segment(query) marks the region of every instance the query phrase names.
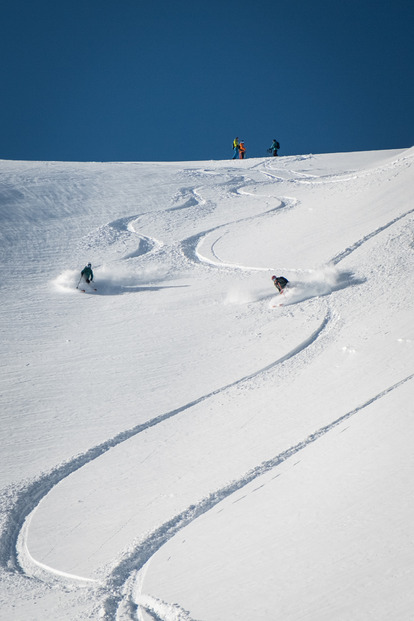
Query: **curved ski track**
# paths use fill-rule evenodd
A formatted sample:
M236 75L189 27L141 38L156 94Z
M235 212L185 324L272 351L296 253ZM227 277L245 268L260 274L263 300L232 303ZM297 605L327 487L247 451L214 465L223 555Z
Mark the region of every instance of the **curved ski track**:
M125 555L112 570L105 583L99 586L99 593L104 601L104 620L116 619L121 604L129 619L137 619L136 611L140 605L156 618L160 619L151 604L151 598L142 595L140 601L133 601L131 594L125 587L156 551L179 531L223 500L258 477L271 470L326 434L347 419L356 414L413 378L412 373L360 405L269 460L264 461L236 480L217 490L164 523L141 541L132 552ZM26 573L19 563L17 550L19 538L25 540L24 525L41 500L62 480L111 449L136 435L169 419L216 395L267 373L297 356L306 354L312 356L318 354L316 344L323 346L324 337L335 322L328 304L325 317L317 329L303 342L299 344L286 355L255 372L200 397L180 407L162 414L146 422L124 431L66 462L35 480L24 484L18 490L14 487L10 491L9 503L11 507L7 514L0 538L0 563L6 570ZM196 264L207 263L217 268L239 270L260 270L273 268L252 268L221 263L213 251L216 240L211 247L212 259L202 255L197 249L203 239L209 234L232 224L261 217L280 210L293 208L298 202L295 198L280 199L280 205L266 210L260 215L250 216L209 229L183 240L180 245L182 255L188 260ZM108 236L118 240L126 229L142 240L137 250L128 252L122 259L134 258L158 250L163 244L156 240L137 233L132 224L140 215L116 220L99 231L108 244ZM408 215L414 213L412 209L379 228L336 255L331 261L336 265L365 242ZM206 202L197 188L186 188L183 192L184 204L169 209L169 211L194 207ZM346 180L346 174L317 178L294 172L294 183L323 183L342 180ZM271 179L285 179L267 171L265 162L260 172ZM97 582L78 576L68 576L64 574L60 577L89 582ZM52 580L59 577L59 572L45 566L46 570L50 571ZM229 192L240 192L240 177L235 180L236 186ZM191 621L190 616L184 610L181 618ZM171 606L160 603L161 609L171 610ZM369 174L373 171L366 171L361 174Z
M216 267L227 268L233 271L237 270L250 271L272 271L272 266L265 268L261 268L237 265L223 262L219 260L214 251L214 246L225 233L217 239L216 237L211 248L211 253L216 260L207 257L197 250L203 239L212 232L227 228L228 226L242 222L246 222L265 217L272 213L294 208L299 202L293 198L286 197L279 199L280 205L268 209L257 215L244 217L222 225L204 231L188 238L181 242L181 252L187 259L195 263L202 262L209 264Z
M210 398L240 385L268 372L309 348L321 335L330 323L330 313L328 312L320 325L310 336L307 340L301 343L287 354L259 370L200 397L180 407L162 414L152 419L127 430L121 432L112 438L90 449L86 452L65 463L38 479L22 487L17 496L13 508L10 512L0 540L0 562L2 566L22 571L18 561L16 551L17 541L25 519L29 517L40 501L58 483L71 474L102 455L112 448L126 441L140 433L197 405Z
M239 479L214 492L196 504L190 506L184 511L165 523L143 540L135 550L124 558L112 572L107 582L107 589L112 593L105 602L105 620L115 619L117 610L125 594L121 594L122 588L133 573L137 573L160 547L191 522L211 509L220 502L248 484L255 479L277 467L283 462L295 455L345 421L407 382L414 378L413 373L374 396L354 409L346 413L331 423L317 430L302 441L280 453L273 458L265 461L252 469ZM131 602L139 606L141 601ZM142 604L145 609L145 597ZM112 594L118 592L117 596Z

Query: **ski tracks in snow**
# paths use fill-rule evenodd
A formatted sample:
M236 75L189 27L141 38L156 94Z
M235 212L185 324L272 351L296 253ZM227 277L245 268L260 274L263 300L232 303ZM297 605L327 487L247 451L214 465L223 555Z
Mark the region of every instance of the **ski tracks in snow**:
M277 206L269 208L257 215L247 216L196 234L182 241L181 246L181 252L187 259L195 263L205 263L215 267L232 270L238 270L251 272L258 271L270 271L274 268L271 266L264 268L248 266L238 265L231 263L226 263L219 259L215 251L216 244L228 233L229 227L242 222L247 222L262 218L280 211L294 208L298 201L293 198L285 197L276 199Z
M380 227L355 242L350 246L336 255L331 259L332 264L336 265L364 244L387 229L401 220L414 213L414 208L413 208L396 217Z
M133 575L139 577L140 572L158 549L194 520L210 510L217 504L265 473L276 468L283 462L295 455L348 419L360 413L372 404L414 378L414 373L383 390L355 408L317 430L295 445L278 454L274 458L264 461L238 479L212 493L199 502L191 506L155 530L148 536L114 568L108 582L111 593L118 593L107 598L105 604L105 618L112 619L126 604L128 610L141 606L156 619L168 620L173 619L191 621L189 614L174 605L166 604L141 593L141 589L134 589ZM218 268L254 271L259 268L223 263L215 253L215 245L227 232L229 223L197 234L188 238L182 242L182 252L187 259L195 263L204 262ZM330 263L336 265L370 239L414 211L410 210L366 236L335 256ZM319 338L331 319L329 309L322 325L302 346L291 352L288 358L302 352ZM297 203L296 199L280 199L280 205L265 211L261 215L241 218L237 222L263 217L275 211L294 207ZM275 365L284 362L279 360L260 372L264 373ZM301 182L314 182L314 178L306 178L303 174ZM251 376L239 381L247 381ZM352 276L348 274L351 285Z
M330 324L331 317L329 311L321 324L307 339L299 344L288 353L263 368L202 396L195 400L180 407L162 414L152 419L123 432L79 455L36 480L23 486L13 495L15 499L10 502L11 506L0 540L0 562L3 567L19 571L25 566L25 573L38 575L40 564L33 561L26 551L25 540L30 521L30 516L42 499L61 481L87 464L92 462L111 449L152 427L178 415L213 397L254 380L302 353L306 353L309 347L317 341ZM50 568L42 567L48 571L55 577L62 575ZM82 576L67 576L73 579L86 580ZM17 554L17 547L20 552L20 559ZM27 519L27 528L23 525Z
M30 526L30 516L41 500L61 481L116 446L144 431L169 419L220 393L227 391L267 373L297 357L316 355L318 348L323 347L324 338L337 321L327 303L324 318L316 330L304 341L300 343L287 354L269 365L180 407L165 413L123 432L64 463L33 481L9 490L9 497L5 499L8 510L0 539L0 563L6 569L37 576L50 581L68 579L89 582L81 576L67 576L45 566L41 567L29 554L25 547L26 531ZM227 497L304 449L350 417L359 413L371 404L413 378L413 373L363 403L272 458L259 464L236 480L215 491L162 524L138 543L134 549L126 554L112 570L105 583L99 586L104 604L105 619L138 619L138 605L148 610L154 619L191 621L189 614L175 605L160 602L136 591L134 587L135 578L155 552L179 531ZM181 243L181 251L185 258L194 263L207 263L216 268L251 271L271 268L257 268L222 263L215 252L215 246L218 240L226 234L226 228L236 223L263 217L281 210L294 208L297 203L296 198L279 198L277 205L253 216L245 216L235 221L208 229L186 238ZM102 241L105 247L114 246L119 257L121 247L123 259L136 258L162 248L163 243L153 238L138 234L134 226L137 216L117 220L95 232L87 241L92 245ZM182 204L168 209L174 211L194 208L207 203L202 194L202 189L198 185L196 189L187 188L181 193ZM413 209L366 236L335 256L331 261L335 265L371 238L414 211ZM236 194L242 191L242 181L229 181L230 191ZM131 245L127 232L140 236L138 249L134 239ZM302 176L301 182L315 182ZM265 170L264 174L271 178L273 174Z
M140 605L151 613L162 614L161 620L177 619L181 621L192 621L187 612L181 610L178 606L163 603L136 592L134 585L135 578L158 549L194 520L204 514L226 498L295 455L348 419L361 412L370 405L414 378L412 374L390 386L357 407L317 430L295 445L258 465L238 479L213 492L197 503L192 505L160 526L146 537L114 567L104 584L97 587L104 600L104 619L136 619L132 613ZM3 567L9 570L24 572L16 555L19 548L26 564L26 573L49 582L60 582L67 579L71 581L78 580L85 583L96 581L59 572L35 562L24 553L26 529L24 522L29 526L31 513L46 494L63 479L112 448L144 430L161 422L220 392L216 391L194 402L123 433L79 456L24 487L18 492L17 497L12 499L13 506L9 512L0 542L0 560ZM328 322L328 317L308 341L289 355L265 368L261 372L269 371L271 367L280 364L295 355L315 341L325 328ZM222 391L255 376L251 376L219 390ZM118 609L124 612L118 617ZM38 568L45 570L39 575ZM125 617L127 611L132 614Z
M137 215L117 219L102 226L88 234L82 241L82 245L95 253L98 248L106 260L124 260L132 258L137 258L143 255L158 249L162 246L161 242L153 238L143 235L135 229L134 222L140 217Z
M138 606L140 605L151 613L154 609L155 600L134 590L131 585L134 574L138 574L157 550L180 531L196 519L210 510L219 503L261 476L276 468L282 463L294 456L344 422L391 392L414 378L413 373L393 385L388 387L357 407L341 416L329 424L317 430L300 442L252 469L239 479L232 482L211 494L196 504L192 505L157 529L142 541L134 551L125 557L113 571L109 579L108 584L110 591L114 592L118 591L119 595L112 595L105 601L105 619L109 620L115 618L122 599L128 599ZM174 619L185 621L192 621L183 610L183 616L171 616L171 612L177 612L174 606L164 604L159 607L166 614L161 617L162 621L168 621ZM127 589L121 590L128 582Z

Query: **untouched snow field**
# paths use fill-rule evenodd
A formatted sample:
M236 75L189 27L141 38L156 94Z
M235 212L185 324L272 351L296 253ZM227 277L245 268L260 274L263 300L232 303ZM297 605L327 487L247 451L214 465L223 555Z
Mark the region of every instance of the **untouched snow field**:
M1 424L0 619L10 621L111 621L412 621L414 617L414 498L411 490L414 473L414 201L414 148L409 150L185 163L108 163L0 162L1 356ZM77 290L80 270L91 261L97 289ZM280 297L271 282L272 274L288 277L291 286Z

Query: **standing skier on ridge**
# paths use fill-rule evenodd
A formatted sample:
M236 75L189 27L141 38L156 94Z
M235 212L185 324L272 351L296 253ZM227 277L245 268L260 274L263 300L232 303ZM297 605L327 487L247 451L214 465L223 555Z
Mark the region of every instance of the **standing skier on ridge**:
M246 148L244 144L244 141L242 140L239 145L239 155L240 159L244 159L245 158Z
M239 145L240 145L238 136L233 141L233 150L234 156L233 154L233 159L237 159L239 156Z
M277 154L278 149L280 149L280 145L278 141L275 139L274 138L271 146L268 150L268 152L273 154L273 156L278 156L278 152Z

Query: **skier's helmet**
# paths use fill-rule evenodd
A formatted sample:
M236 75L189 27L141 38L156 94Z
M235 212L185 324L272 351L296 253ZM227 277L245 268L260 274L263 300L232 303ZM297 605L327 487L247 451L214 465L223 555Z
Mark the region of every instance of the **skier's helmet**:
M90 268L91 267L91 263L88 263L88 267Z
M272 277L272 281L274 281L274 283L277 279L277 278L274 274Z

